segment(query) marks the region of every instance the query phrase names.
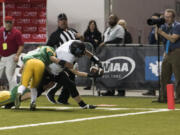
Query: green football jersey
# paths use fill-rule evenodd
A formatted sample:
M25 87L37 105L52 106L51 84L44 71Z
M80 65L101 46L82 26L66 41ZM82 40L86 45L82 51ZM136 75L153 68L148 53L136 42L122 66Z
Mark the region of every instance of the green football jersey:
M51 56L56 56L55 51L52 47L48 46L42 46L34 50L27 53L23 58L23 62L26 63L27 60L32 59L38 59L42 61L45 65L48 65L52 63L52 61L50 59Z

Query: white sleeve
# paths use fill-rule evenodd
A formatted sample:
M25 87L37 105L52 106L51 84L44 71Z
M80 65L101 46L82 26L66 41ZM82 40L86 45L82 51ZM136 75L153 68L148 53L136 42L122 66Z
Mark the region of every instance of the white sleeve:
M49 65L50 71L53 75L59 75L59 73L63 71L63 67L62 69L61 66L54 63L53 63Z
M117 38L121 38L124 39L124 37L125 31L123 27L122 26L118 28L116 32L116 36Z

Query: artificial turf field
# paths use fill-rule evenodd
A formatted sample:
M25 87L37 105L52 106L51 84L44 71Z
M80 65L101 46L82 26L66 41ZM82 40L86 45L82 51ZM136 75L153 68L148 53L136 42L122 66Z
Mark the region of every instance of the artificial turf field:
M127 97L123 98L117 97L98 97L88 96L82 97L86 102L92 104L112 104L118 106L108 107L99 107L94 110L85 110L78 108L78 105L71 99L70 101L71 105L63 106L65 105L54 105L48 102L48 100L43 96L37 99L37 111L29 111L29 101L22 103L22 109L16 110L12 109L8 110L4 109L0 109L0 135L180 135L180 109L180 104L175 105L177 110L167 110L167 105L163 103L152 103L152 98L131 98ZM62 108L67 107L69 108ZM89 118L89 120L86 119Z

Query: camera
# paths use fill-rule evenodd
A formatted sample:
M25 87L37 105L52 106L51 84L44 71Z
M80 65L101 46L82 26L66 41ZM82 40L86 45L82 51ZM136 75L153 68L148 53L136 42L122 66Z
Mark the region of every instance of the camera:
M154 19L151 18L147 20L147 24L150 25L155 25L160 26L164 24L165 23L165 19L164 18Z

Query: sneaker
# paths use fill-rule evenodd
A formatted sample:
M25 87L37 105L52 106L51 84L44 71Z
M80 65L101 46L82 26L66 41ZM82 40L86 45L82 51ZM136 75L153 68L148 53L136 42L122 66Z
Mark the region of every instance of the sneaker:
M94 109L98 106L94 105L91 105L87 104L86 106L82 107L82 109Z
M21 94L19 93L17 93L15 100L15 109L19 109L21 102Z
M33 101L30 105L30 109L31 111L35 111L36 109L36 103L34 102Z
M119 96L124 97L125 95L125 90L118 90L118 92L117 96Z
M150 90L147 92L142 94L142 95L147 96L156 96L155 91L156 90Z
M46 95L46 96L50 103L51 101L52 104L56 104L56 100L54 98L55 95L50 93L50 91L48 91Z
M110 90L112 91L108 91L104 93L102 93L102 96L114 96L115 92L115 90Z
M15 107L15 103L13 101L12 103L6 104L4 107L4 109L11 109L14 105Z
M90 90L92 88L90 87L85 87L84 90Z

